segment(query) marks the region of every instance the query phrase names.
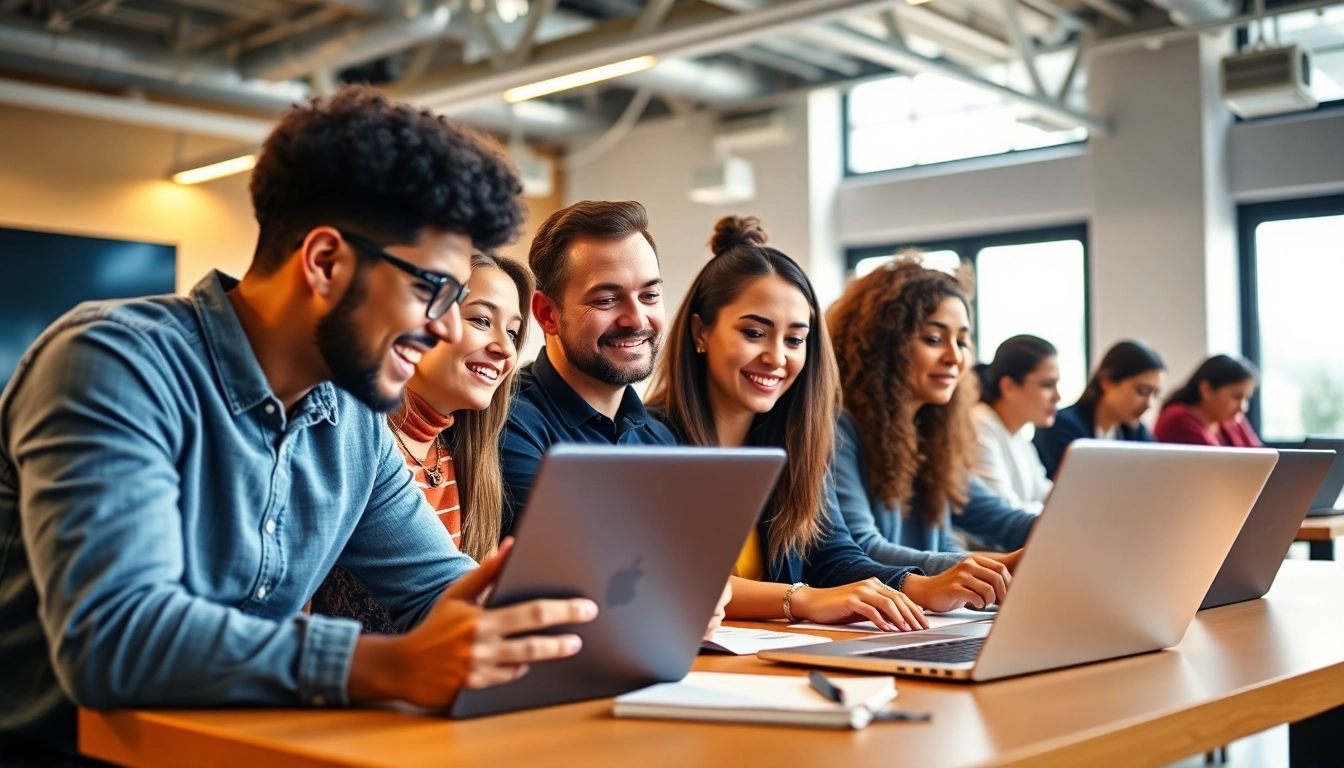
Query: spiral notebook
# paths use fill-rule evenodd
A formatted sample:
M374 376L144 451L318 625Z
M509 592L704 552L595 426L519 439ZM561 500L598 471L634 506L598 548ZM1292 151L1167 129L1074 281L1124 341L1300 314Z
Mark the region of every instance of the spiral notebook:
M872 722L875 711L885 707L897 694L893 677L832 678L832 683L843 691L849 706L830 701L811 688L805 676L765 675L702 672L690 672L681 682L656 684L615 698L613 713L616 717L710 721L860 729Z

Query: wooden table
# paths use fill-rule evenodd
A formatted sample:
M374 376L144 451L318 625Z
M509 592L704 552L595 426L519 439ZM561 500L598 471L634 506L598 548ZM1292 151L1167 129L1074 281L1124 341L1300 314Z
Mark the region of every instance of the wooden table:
M1213 609L1198 615L1178 649L981 685L901 680L898 706L935 713L931 724L879 723L859 732L613 719L605 700L459 722L390 711L80 711L80 747L86 755L143 768L163 766L332 766L387 767L567 764L589 766L835 765L988 766L1155 766L1203 752L1277 725L1319 714L1333 740L1344 693L1344 563L1286 562L1269 598ZM801 674L747 657L699 657L695 669ZM1339 742L1331 740L1329 761L1310 763L1294 741L1294 764L1342 764Z
M1344 535L1344 514L1316 517L1309 517L1304 520L1296 537L1296 541L1305 541L1309 543L1309 557L1313 560L1335 560L1335 539Z

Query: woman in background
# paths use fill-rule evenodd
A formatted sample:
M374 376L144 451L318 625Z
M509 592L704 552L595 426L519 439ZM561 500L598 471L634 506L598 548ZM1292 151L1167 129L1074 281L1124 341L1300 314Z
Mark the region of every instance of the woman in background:
M952 587L976 608L1000 601L1036 517L1011 507L988 490L972 473L975 440L970 411L978 399L971 366L969 302L959 279L908 257L895 260L852 282L827 316L840 371L845 412L839 419L835 471L840 510L857 543L875 560L890 564L916 564L933 578L960 582ZM1013 554L968 553L953 535L953 525L988 545ZM977 583L995 584L993 594L981 592Z
M499 545L503 492L499 454L499 436L505 423L517 368L518 350L525 342L533 283L530 271L522 263L480 253L473 255L468 295L462 305L463 337L457 344L439 343L425 352L406 388L402 405L387 420L412 477L458 548L479 562L492 554ZM361 620L366 632L391 633L404 630L392 624L386 611L338 564L319 588L312 602L312 612Z
M1238 447L1258 447L1263 445L1245 418L1245 413L1257 386L1258 372L1250 361L1225 355L1216 355L1205 360L1185 383L1166 400L1154 429L1157 440L1168 443Z
M1111 348L1103 358L1084 393L1075 404L1060 411L1053 427L1037 430L1033 441L1049 478L1053 480L1069 444L1079 438L1090 438L1135 441L1153 441L1153 436L1141 422L1142 417L1154 406L1165 382L1165 365L1157 353L1139 342L1122 341Z
M1048 428L1054 424L1060 398L1058 390L1059 368L1056 349L1048 341L1032 335L1018 335L999 345L992 362L978 367L981 384L981 401L974 409L978 449L974 472L990 490L1012 506L1033 513L1039 513L1052 487L1030 437L1027 427Z

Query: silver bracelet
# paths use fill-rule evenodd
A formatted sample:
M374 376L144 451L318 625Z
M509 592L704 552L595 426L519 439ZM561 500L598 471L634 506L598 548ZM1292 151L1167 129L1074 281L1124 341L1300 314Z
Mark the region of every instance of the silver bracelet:
M791 585L787 590L783 599L783 610L785 617L789 623L795 623L796 620L791 611L791 599L794 593L800 588L809 586L800 582Z

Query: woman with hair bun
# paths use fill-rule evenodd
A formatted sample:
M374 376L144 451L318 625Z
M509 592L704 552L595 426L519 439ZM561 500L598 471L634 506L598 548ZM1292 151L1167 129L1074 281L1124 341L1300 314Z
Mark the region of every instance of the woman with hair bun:
M1225 355L1215 355L1205 360L1192 375L1188 381L1168 398L1155 425L1154 434L1160 442L1231 447L1257 447L1262 444L1244 416L1257 385L1258 371L1250 361Z
M1059 368L1056 348L1047 341L1033 335L1019 335L1006 340L998 348L991 363L977 366L981 387L981 402L975 405L973 413L978 448L974 472L989 489L1012 506L1039 514L1052 487L1026 427L1047 428L1053 425L1060 397L1058 392Z

